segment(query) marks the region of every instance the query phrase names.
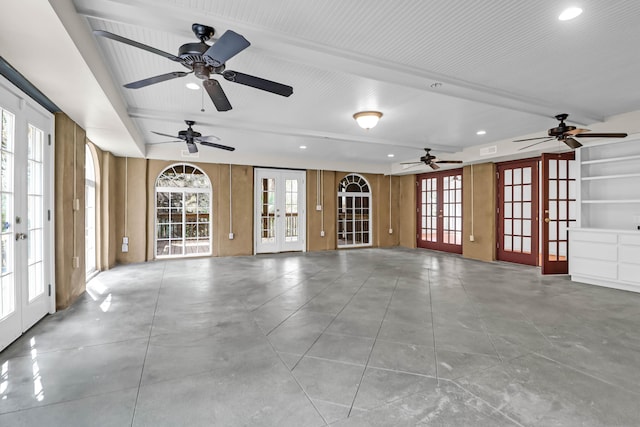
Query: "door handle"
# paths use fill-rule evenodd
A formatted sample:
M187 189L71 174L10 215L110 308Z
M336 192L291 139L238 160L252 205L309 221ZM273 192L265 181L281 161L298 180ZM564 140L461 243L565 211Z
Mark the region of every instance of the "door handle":
M28 238L27 234L23 233L16 233L16 241L19 240L24 240Z
M549 223L550 221L550 219L549 218L545 218L544 221L545 223Z

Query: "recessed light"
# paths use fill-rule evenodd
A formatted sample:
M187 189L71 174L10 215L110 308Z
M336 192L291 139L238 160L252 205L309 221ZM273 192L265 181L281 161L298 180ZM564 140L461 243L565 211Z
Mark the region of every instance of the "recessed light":
M395 157L394 154L388 154L387 157L391 158Z
M486 131L484 130L479 130L475 133L478 135L485 135L486 133Z
M303 150L308 148L306 147L308 146L302 145L298 147Z
M186 84L186 86L187 88L193 90L199 90L200 88L201 87L197 84L192 82L190 82Z
M583 11L581 8L577 7L570 7L566 9L559 15L558 19L562 21L565 21L573 19L580 15Z

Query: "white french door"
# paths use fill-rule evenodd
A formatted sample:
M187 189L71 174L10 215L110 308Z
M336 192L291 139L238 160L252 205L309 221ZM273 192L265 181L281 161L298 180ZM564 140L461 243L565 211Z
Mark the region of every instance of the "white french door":
M306 230L305 213L305 181L306 171L298 171L256 168L254 177L255 207L255 253L273 253L305 250L305 234Z
M0 307L0 351L49 312L55 311L54 299L50 295L50 287L53 271L51 247L52 243L51 198L53 193L52 150L49 140L53 125L52 115L33 103L17 96L8 82L3 79L0 83L0 188L1 234Z

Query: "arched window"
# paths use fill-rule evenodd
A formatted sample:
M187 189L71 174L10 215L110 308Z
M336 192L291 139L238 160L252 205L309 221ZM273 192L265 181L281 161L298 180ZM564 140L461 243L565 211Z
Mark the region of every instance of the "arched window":
M371 228L371 195L369 183L362 176L355 174L349 174L342 179L338 186L338 212L337 237L338 247L350 247L371 246L372 239Z
M97 270L96 243L96 172L93 157L89 146L85 144L85 255L86 277L88 281Z
M156 257L176 257L202 255L208 255L212 253L212 235L211 231L212 217L211 211L212 191L210 181L204 172L195 166L184 164L176 164L165 169L157 179L155 188L156 210Z

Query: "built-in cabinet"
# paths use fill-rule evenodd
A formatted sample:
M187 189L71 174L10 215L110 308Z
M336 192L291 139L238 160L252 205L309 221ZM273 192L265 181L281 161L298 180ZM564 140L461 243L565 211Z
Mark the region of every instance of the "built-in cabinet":
M580 165L580 209L577 227L570 230L569 272L573 280L598 285L640 292L640 209L640 139L636 139L585 147L577 151L577 160Z

